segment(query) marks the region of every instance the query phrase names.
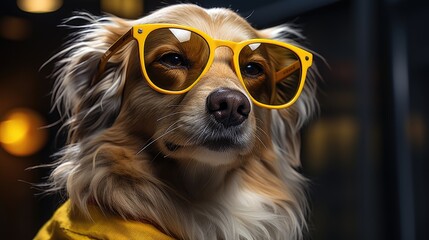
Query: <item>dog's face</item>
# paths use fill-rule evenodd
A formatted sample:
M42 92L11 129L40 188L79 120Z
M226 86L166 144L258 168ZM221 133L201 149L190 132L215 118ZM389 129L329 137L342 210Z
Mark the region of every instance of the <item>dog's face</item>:
M218 47L215 53L215 58L209 70L189 92L179 95L169 95L159 93L150 88L148 84L139 72L138 67L130 69L137 74L129 73L135 79L127 79L124 97L124 108L118 117L121 121L115 122L128 130L141 133L146 139L142 138L141 148L152 147L147 145L152 144L166 156L182 161L193 160L213 166L234 165L258 146L269 144L266 140L268 129L263 125L268 111L253 106L252 102L238 78L232 63L233 51L226 47ZM190 26L202 30L215 39L229 40L237 42L258 37L258 33L234 13L228 10L216 10L205 11L200 8L194 8L185 10L171 9L172 13L163 13L163 15L175 15L174 22L167 18L164 22ZM152 76L162 80L161 84L180 84L192 73L182 66L184 57L171 54L166 56L167 49L178 49L177 41L167 34L160 34L155 38L149 39L145 46L152 51L145 52L146 71ZM208 58L208 52L201 48L202 44L198 38L192 38L185 47L180 46L187 60L191 62L200 62L197 58ZM147 137L156 141L147 143ZM134 120L130 126L130 119Z

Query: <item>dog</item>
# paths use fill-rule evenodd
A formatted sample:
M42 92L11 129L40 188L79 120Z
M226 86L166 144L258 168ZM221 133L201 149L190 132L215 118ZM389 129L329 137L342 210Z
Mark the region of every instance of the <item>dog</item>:
M317 112L316 87L317 72L310 52L298 47L297 41L303 36L287 24L258 31L235 12L222 8L205 9L191 4L179 4L165 7L137 20L125 20L112 16L96 17L85 12L71 18L89 22L82 26L73 26L78 30L61 52L54 56L55 68L53 75L56 81L53 93L54 105L60 112L67 132L67 143L59 153L48 183L48 192L64 192L68 200L39 232L35 239L55 238L68 239L83 235L96 239L128 239L141 237L141 239L223 239L228 240L301 239L307 227L306 220L307 209L306 190L307 180L297 170L300 166L300 128ZM141 235L130 233L143 228Z

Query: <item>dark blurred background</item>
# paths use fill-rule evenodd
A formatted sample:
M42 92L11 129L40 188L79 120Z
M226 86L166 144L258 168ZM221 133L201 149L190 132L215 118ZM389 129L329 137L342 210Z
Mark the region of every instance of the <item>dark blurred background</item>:
M322 55L330 65L330 70L320 59L316 60L324 79L320 84L319 98L321 106L321 114L303 129L302 173L311 180L309 195L311 206L309 232L305 239L399 239L404 240L429 239L428 151L429 85L429 3L415 0L322 0L206 1L195 1L203 7L229 7L237 11L259 29L290 21L300 27L307 37L305 45ZM29 167L52 162L51 155L61 147L61 135L55 140L58 124L48 128L38 128L55 123L59 119L56 112L51 112L50 92L53 80L48 78L51 66L38 70L51 56L60 50L71 31L57 26L65 19L73 15L73 11L86 11L98 15L107 12L126 18L137 18L153 10L178 1L127 0L7 0L0 3L0 229L1 239L30 239L58 206L57 197L43 196L28 183L41 183L50 171L46 169L25 170Z

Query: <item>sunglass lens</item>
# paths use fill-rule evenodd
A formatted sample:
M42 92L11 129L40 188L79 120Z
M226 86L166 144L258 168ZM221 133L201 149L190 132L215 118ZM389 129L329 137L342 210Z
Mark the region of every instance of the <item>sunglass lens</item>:
M162 28L152 31L147 37L144 46L144 61L145 69L150 81L159 88L171 91L180 91L185 89L192 85L200 76L207 64L209 58L210 52L209 46L203 37L191 31L177 28Z
M242 49L239 55L240 73L246 88L250 95L257 101L264 104L277 106L286 104L292 101L298 93L301 80L302 69L300 60L296 54L291 50L285 47L279 45L268 43L261 43L257 42L249 44Z

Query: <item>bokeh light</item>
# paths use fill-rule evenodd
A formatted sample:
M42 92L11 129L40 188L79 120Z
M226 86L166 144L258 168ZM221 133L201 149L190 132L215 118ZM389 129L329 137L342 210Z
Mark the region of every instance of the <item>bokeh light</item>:
M139 0L101 0L100 4L101 6L102 11L116 15L120 17L131 18L137 18L142 16L143 12L143 1Z
M23 40L29 37L31 32L31 23L27 20L23 18L16 17L10 16L5 16L1 18L0 19L0 33L1 37L2 37L9 40Z
M52 12L57 10L61 7L63 3L62 0L17 0L17 4L20 9L27 12L36 13L43 13Z
M46 141L47 137L46 129L43 128L44 122L41 116L37 113L28 109L15 109L6 115L6 118L0 124L0 143L3 148L12 155L21 156L26 156L34 154L43 147Z

